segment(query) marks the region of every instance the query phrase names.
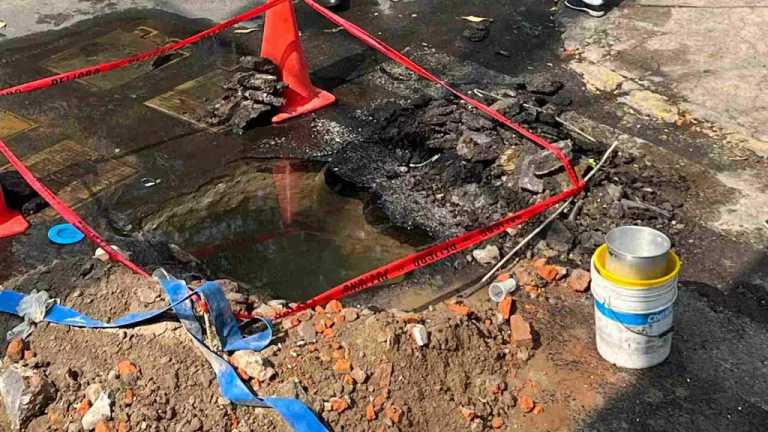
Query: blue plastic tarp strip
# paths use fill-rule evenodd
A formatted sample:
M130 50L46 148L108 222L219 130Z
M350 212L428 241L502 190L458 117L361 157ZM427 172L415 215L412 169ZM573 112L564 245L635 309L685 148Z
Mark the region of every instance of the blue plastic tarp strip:
M172 278L160 279L170 305L164 309L130 313L109 323L102 322L65 306L53 305L46 314L45 320L51 323L83 328L104 329L136 326L155 319L172 310L186 330L195 344L214 370L222 396L233 404L260 407L274 408L294 430L300 432L328 432L327 428L304 403L296 399L272 397L263 398L256 396L240 378L236 370L224 359L206 345L203 339L204 332L195 315L191 298L195 295L201 295L207 304L213 325L225 351L249 350L260 351L270 344L273 333L271 322L264 320L266 330L244 338L224 293L218 284L209 281L191 293L184 281ZM18 315L17 308L26 295L19 292L0 290L0 312Z

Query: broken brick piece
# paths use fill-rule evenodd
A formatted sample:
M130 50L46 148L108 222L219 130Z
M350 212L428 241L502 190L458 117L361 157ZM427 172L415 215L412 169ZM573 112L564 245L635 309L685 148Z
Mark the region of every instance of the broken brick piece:
M128 406L132 405L132 404L134 400L134 393L132 389L128 389L124 392L122 400L123 405Z
M525 395L520 395L518 398L518 402L517 404L524 413L528 413L534 410L535 406L533 399Z
M533 410L533 414L536 415L543 413L544 409L542 405L536 404Z
M491 422L491 427L494 429L501 429L504 425L504 420L500 417L494 417Z
M353 385L355 384L355 380L354 379L351 375L347 374L342 377L342 382L347 385Z
M334 316L333 320L335 324L341 324L345 322L345 318L344 315L340 314L337 314L339 315Z
M351 372L351 360L342 358L337 360L334 366L334 371L338 373L347 373Z
M336 412L340 413L344 411L348 408L349 408L349 404L346 400L339 398L333 398L330 400L331 408L332 410Z
M317 333L322 333L326 330L326 326L324 320L317 320L314 324L314 328Z
M367 405L366 410L366 418L369 422L375 420L377 417L376 411L372 403Z
M459 302L453 303L448 303L447 308L452 312L458 315L468 317L473 313L469 307Z
M123 377L139 373L138 367L129 360L123 360L118 363L117 368L118 374Z
M589 288L591 280L591 276L589 272L581 269L575 269L571 274L567 281L567 284L570 289L576 292L585 292Z
M121 421L118 423L117 432L129 432L130 430L130 425L128 422L124 421Z
M332 314L339 313L343 309L343 305L337 300L332 300L327 304L325 308L325 312L330 313L334 313Z
M81 417L85 415L90 408L91 406L89 400L85 397L78 406L76 410L77 415Z
M96 425L95 430L95 432L111 432L111 428L109 423L108 422L104 420L100 420Z
M458 408L460 412L467 422L470 422L475 418L476 414L474 410L469 408L462 407Z
M331 328L327 328L322 332L323 336L327 338L331 338L335 337L336 334L336 330Z
M34 359L36 355L33 350L25 350L23 355L23 359L26 361L30 361Z
M549 282L551 282L558 278L560 274L559 270L558 270L557 266L549 265L545 265L537 268L537 273L544 279Z
M6 352L6 357L9 361L14 362L18 362L22 360L24 356L24 348L25 348L23 339L19 338L14 338L8 345Z
M394 405L390 405L385 411L384 414L389 420L396 424L400 423L402 419L403 411L402 409Z
M510 317L511 338L511 342L517 346L521 346L529 348L533 348L533 338L530 325L521 315L515 314Z
M380 411L386 402L387 398L384 394L380 394L375 397L372 402L372 405L376 411Z
M498 311L501 316L504 320L508 320L510 318L513 306L514 306L514 301L511 297L507 296L498 304Z

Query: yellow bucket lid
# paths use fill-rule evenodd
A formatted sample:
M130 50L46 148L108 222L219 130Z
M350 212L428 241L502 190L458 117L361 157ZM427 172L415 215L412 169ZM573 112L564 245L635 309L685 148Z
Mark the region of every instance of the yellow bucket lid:
M645 289L660 286L669 282L678 276L682 265L681 261L674 251L669 252L668 268L670 273L660 278L649 280L628 279L614 274L610 272L605 268L605 264L608 251L608 244L604 244L595 251L593 258L595 267L601 276L609 281L625 288L636 289Z

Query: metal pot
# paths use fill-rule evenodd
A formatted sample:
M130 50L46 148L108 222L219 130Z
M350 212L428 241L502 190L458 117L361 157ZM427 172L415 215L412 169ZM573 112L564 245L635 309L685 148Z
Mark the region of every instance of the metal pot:
M671 247L671 241L666 235L651 228L639 226L623 226L611 230L606 237L608 249L605 266L606 270L615 275L626 279L649 280L660 278L666 275L669 271L669 251Z

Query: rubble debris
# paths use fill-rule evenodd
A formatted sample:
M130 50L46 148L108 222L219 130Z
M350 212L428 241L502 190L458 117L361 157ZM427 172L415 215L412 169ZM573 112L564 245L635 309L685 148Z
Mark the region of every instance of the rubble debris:
M524 413L529 413L533 411L536 405L533 399L526 395L519 395L517 404Z
M6 359L13 363L20 362L23 358L25 348L25 344L23 338L13 338L9 343L6 350Z
M10 365L2 370L0 374L0 394L6 414L14 430L22 430L34 418L43 414L48 406L56 399L57 391L55 387L41 371L31 369L18 365Z
M576 269L571 272L571 274L567 280L567 284L570 289L576 292L583 293L589 289L591 280L591 276L589 272L581 269Z
M212 126L227 126L232 128L233 132L241 134L251 125L258 121L269 122L272 116L286 101L280 96L286 84L279 81L277 74L277 67L267 59L253 56L241 57L240 67L246 71L236 73L233 78L221 85L227 91L224 95L208 107L209 114L205 121Z
M504 425L505 424L504 420L500 417L494 417L491 422L491 427L494 429L501 429Z
M421 324L409 324L409 331L411 335L417 346L421 347L427 345L429 341L429 338L427 330L425 326Z
M513 343L517 346L532 348L533 346L533 340L532 331L529 323L519 314L515 314L510 317L511 338Z
M83 417L81 423L84 430L87 431L94 430L99 422L103 421L110 420L112 416L111 407L111 401L107 392L102 392L97 399Z
M512 310L514 306L514 301L511 296L506 296L498 305L498 312L500 316L505 322L510 319Z
M482 249L476 249L472 251L472 255L475 260L482 265L491 265L496 263L500 258L500 252L497 246L493 245L489 245Z

